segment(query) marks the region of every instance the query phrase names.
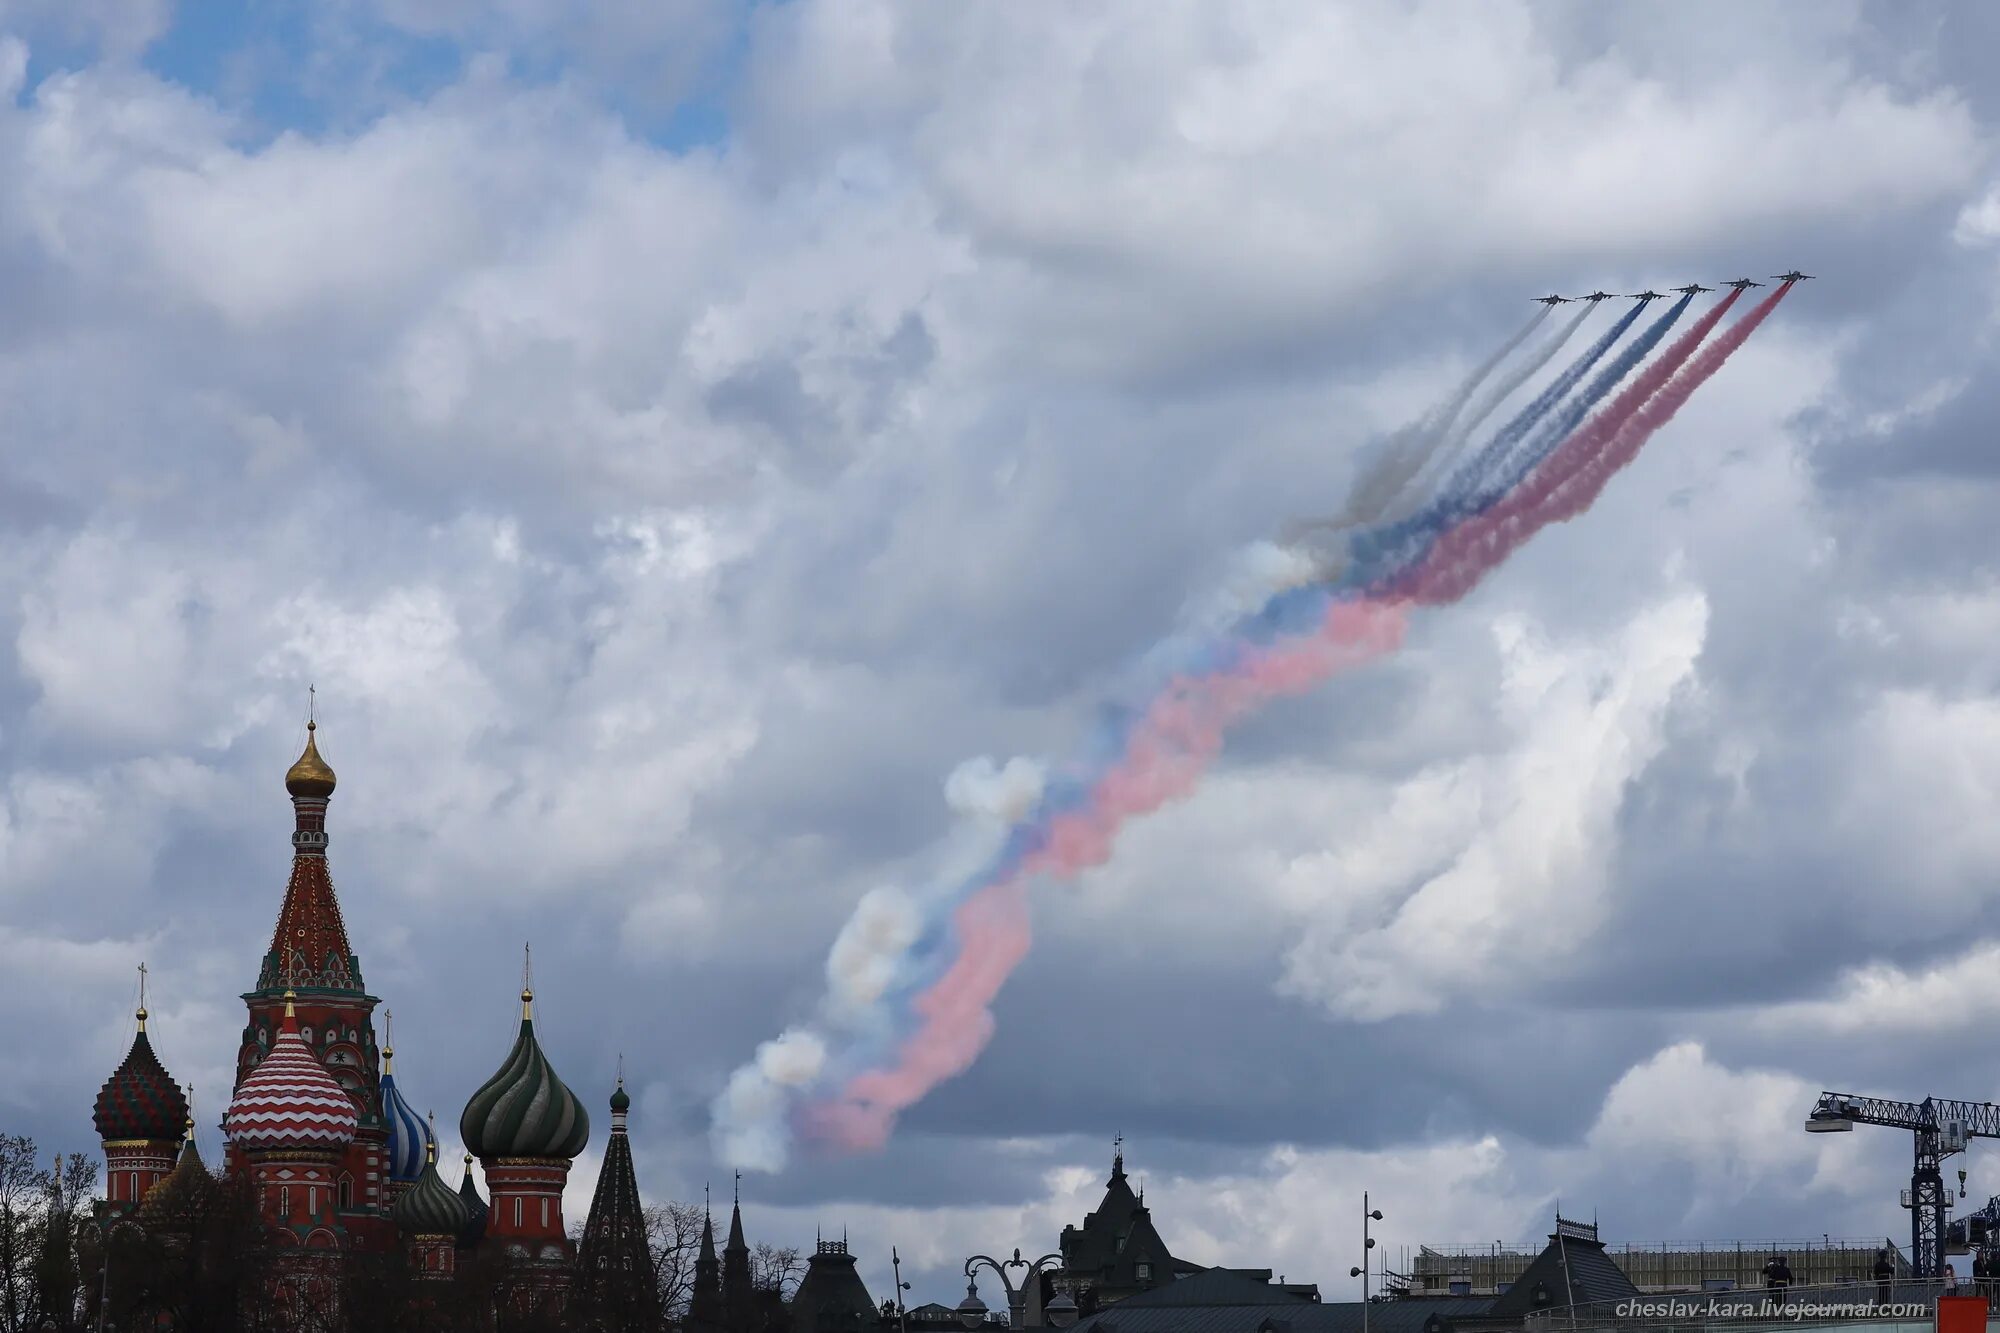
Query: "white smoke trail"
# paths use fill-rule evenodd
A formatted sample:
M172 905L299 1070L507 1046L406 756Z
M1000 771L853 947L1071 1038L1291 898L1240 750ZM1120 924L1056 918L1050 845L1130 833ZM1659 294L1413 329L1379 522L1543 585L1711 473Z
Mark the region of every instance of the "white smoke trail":
M797 1090L812 1084L826 1064L826 1045L816 1033L792 1028L759 1046L751 1062L736 1070L712 1107L712 1137L721 1160L752 1169L774 1171L781 1169L788 1156L791 1139L788 1117Z
M1300 550L1308 561L1293 582L1274 585L1270 592L1337 573L1345 558L1344 534L1353 528L1377 522L1390 506L1415 489L1414 484L1430 470L1435 456L1476 427L1501 399L1489 395L1475 413L1464 415L1468 401L1499 365L1549 317L1552 307L1544 306L1462 381L1453 394L1422 417L1389 435L1363 464L1340 511L1331 516L1295 521L1281 534L1281 547ZM1558 341L1536 360L1537 367L1552 355Z
M1548 364L1574 334L1594 307L1585 304L1556 332L1488 387L1477 406L1448 432L1445 439L1431 453L1417 476L1370 521L1395 521L1413 512L1443 480L1437 475L1457 460L1468 437L1511 395Z
M887 886L873 889L862 896L827 954L825 991L816 1015L759 1046L752 1060L736 1070L712 1105L711 1141L719 1159L750 1170L782 1170L793 1139L788 1117L805 1089L826 1073L829 1045L888 1036L881 1002L908 962L911 950L941 908L935 899L990 859L1005 831L1023 820L1041 800L1048 776L1042 763L1020 756L1001 763L982 756L961 763L944 781L945 799L960 821L941 851L941 872L918 878L937 887L930 897Z

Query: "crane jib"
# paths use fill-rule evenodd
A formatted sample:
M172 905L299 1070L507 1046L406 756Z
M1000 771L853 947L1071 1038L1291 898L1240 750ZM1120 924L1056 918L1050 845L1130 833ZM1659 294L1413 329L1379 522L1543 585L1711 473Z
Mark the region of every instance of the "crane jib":
M1941 1277L1944 1269L1945 1216L1953 1201L1939 1165L1944 1158L1965 1150L1969 1138L2000 1138L2000 1104L1933 1098L1912 1102L1828 1092L1822 1093L1805 1125L1809 1132L1845 1132L1859 1123L1901 1129L1912 1133L1914 1162L1911 1184L1903 1203L1912 1213L1911 1275L1923 1280Z

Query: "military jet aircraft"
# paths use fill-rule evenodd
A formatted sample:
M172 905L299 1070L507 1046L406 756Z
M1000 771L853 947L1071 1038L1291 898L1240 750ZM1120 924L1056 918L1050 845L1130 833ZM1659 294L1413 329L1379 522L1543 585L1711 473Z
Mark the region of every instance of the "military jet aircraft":
M1740 292L1749 288L1762 286L1762 283L1746 278L1741 278L1725 282L1721 285L1730 286Z
M1772 276L1776 279L1789 283L1801 280L1813 280L1814 275L1805 274L1795 268L1790 272Z
M1691 283L1690 284L1672 289L1673 290L1691 296L1695 294L1710 292L1713 288Z
M1551 307L1574 300L1555 294L1551 294L1546 296L1533 299L1537 302Z
M1599 302L1606 299L1613 299L1615 295L1604 291L1600 289L1591 293L1580 299L1587 300L1593 303Z
M1643 292L1634 294L1629 294L1632 299L1636 299L1648 301L1656 299L1663 299L1663 294L1649 290Z

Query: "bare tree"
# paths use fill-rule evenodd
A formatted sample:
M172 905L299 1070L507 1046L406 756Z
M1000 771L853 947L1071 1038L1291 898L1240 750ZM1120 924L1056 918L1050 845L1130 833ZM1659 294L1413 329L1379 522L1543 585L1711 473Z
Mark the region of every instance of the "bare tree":
M93 1250L102 1267L87 1273L91 1284L107 1296L106 1322L119 1328L142 1328L170 1333L240 1333L258 1329L266 1312L265 1296L273 1284L260 1248L264 1236L252 1192L241 1179L221 1179L210 1188L190 1193L171 1213L144 1227L129 1219L114 1222Z
M0 1333L21 1333L39 1323L37 1280L48 1201L49 1177L40 1167L35 1141L24 1136L0 1135Z
M653 1265L660 1307L669 1320L677 1322L684 1317L691 1298L705 1210L696 1204L671 1201L644 1208L648 1247Z
M750 1266L753 1286L760 1290L775 1292L783 1299L789 1300L806 1268L806 1262L797 1246L780 1247L761 1241L753 1249L750 1256Z
M68 1333L79 1325L79 1252L85 1229L92 1224L84 1206L90 1202L97 1178L97 1162L75 1153L54 1158L51 1169L44 1177L46 1195L41 1222L35 1280L36 1327Z

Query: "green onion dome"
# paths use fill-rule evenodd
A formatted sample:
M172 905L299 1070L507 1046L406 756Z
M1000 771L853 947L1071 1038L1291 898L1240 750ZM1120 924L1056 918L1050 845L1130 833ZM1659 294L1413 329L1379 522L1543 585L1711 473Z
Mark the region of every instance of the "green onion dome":
M138 1011L138 1030L127 1056L101 1088L94 1109L94 1122L100 1138L107 1141L172 1141L180 1137L189 1114L185 1096L165 1070L152 1047L146 1032L147 1011L142 1007Z
M473 1095L461 1116L461 1137L467 1148L483 1159L518 1157L574 1159L588 1143L589 1119L583 1104L558 1078L535 1039L532 1018L532 991L522 990L523 1014L516 1042L499 1071Z
M414 1184L405 1189L393 1205L392 1214L397 1227L406 1234L457 1237L469 1220L469 1210L463 1200L443 1182L436 1169L434 1142L428 1149L426 1165Z

